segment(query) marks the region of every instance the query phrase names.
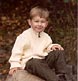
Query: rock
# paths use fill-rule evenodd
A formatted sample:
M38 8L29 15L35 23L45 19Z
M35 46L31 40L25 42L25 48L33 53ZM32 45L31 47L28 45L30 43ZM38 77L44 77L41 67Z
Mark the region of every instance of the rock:
M40 78L27 72L26 70L18 70L17 72L12 75L14 76L7 76L7 77L6 81L46 81L44 80L43 80Z

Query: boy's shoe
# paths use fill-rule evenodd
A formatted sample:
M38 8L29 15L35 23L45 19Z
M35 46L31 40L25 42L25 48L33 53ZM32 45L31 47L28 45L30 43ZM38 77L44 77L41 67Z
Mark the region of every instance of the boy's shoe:
M67 79L69 78L64 75L66 74L58 74L59 80L60 81L74 81L69 79Z

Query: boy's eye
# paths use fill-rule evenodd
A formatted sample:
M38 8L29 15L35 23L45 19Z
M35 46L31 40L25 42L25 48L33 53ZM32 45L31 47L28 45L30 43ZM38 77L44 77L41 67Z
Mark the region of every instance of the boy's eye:
M41 23L45 23L45 21L41 21Z
M34 22L38 22L40 21L36 21Z
M45 21L33 21L35 22L39 23L37 22L45 23Z

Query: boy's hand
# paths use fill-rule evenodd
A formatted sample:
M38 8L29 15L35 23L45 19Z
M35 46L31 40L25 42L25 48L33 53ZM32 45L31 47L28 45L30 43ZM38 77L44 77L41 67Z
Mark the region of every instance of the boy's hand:
M53 45L51 48L51 50L58 50L56 49L60 50L64 50L64 49L61 45L57 44L58 45Z
M20 70L23 69L19 67L15 67L11 69L10 68L9 75L14 75L12 74L18 70Z

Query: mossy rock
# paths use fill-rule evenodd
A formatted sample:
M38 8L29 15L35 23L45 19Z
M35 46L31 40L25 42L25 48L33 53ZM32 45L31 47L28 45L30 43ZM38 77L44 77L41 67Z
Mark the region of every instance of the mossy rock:
M24 70L19 70L11 76L7 76L7 77L6 81L46 81L36 76L31 74Z

